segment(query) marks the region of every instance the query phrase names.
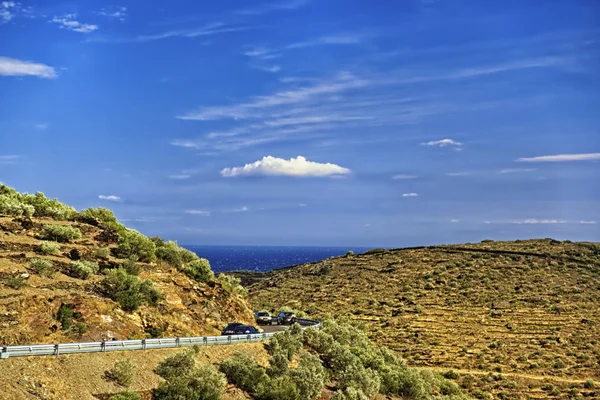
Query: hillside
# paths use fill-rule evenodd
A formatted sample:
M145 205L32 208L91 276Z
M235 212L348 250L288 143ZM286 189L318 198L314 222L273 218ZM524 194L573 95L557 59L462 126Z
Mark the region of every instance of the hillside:
M410 365L446 371L452 369L459 371L459 383L477 397L498 396L543 398L554 397L600 396L589 379L600 380L600 250L599 244L562 242L545 239L509 242L486 241L476 244L371 251L367 254L346 256L260 274L235 274L247 282L254 282L249 287L250 299L256 308L275 310L285 306L319 316L329 315L365 323L370 338L399 352Z
M5 345L16 344L47 343L154 337L165 337L217 334L225 324L234 320L252 322L253 316L240 286L226 277L215 278L207 262L172 242L166 242L159 238L148 238L118 223L110 211L102 208L85 210L80 212L40 194L32 195L21 194L0 184L0 343Z

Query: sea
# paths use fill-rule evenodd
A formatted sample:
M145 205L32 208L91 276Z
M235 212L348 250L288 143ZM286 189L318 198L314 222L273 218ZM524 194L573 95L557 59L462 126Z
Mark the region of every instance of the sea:
M208 259L214 272L223 272L239 270L245 270L265 272L273 269L319 261L334 256L344 255L349 251L360 253L371 249L366 247L312 247L290 246L201 246L189 245L184 247L194 252L200 257Z

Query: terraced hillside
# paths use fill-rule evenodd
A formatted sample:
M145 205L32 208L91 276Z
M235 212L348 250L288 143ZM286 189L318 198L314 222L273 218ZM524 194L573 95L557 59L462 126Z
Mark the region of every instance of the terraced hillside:
M351 255L247 277L255 281L249 288L251 300L256 308L275 309L285 306L315 315L329 314L364 322L372 339L399 352L410 365L442 370L456 369L461 384L477 397L484 398L489 395L517 398L600 397L596 384L600 379L600 250L599 244L562 242L546 239L509 242L484 242L475 244L375 251L362 255Z

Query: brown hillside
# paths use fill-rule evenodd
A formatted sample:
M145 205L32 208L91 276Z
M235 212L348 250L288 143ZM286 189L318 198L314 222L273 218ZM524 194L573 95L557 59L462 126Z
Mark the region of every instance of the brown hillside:
M271 272L262 276L245 276L256 283L249 286L251 300L256 308L275 309L286 306L315 315L329 314L364 322L372 339L400 352L410 365L446 370L460 370L460 382L477 395L509 393L511 398L544 398L562 395L574 398L581 393L591 397L600 396L600 392L585 390L581 384L586 379L600 380L600 248L597 244L562 242L547 239L510 242L486 242L457 246L444 246L381 251L363 255L350 255ZM519 382L507 383L509 377Z
M116 267L125 262L110 255L100 257L96 255L99 248L113 249L118 245L109 241L111 230L93 221L89 224L70 221L57 221L46 218L17 218L0 216L0 345L82 341L97 341L103 338L141 338L153 336L173 336L216 334L227 323L234 320L252 322L252 312L245 300L235 293L227 293L219 281L213 280L206 283L199 283L165 262L159 260L152 263L136 262L141 267L140 280L150 279L163 297L156 306L144 304L132 312L124 311L120 304L104 296L101 290L102 270ZM50 242L39 238L43 224L56 224L75 227L82 231L83 237L67 243L60 243L60 252L56 255L42 255L38 249L41 244ZM85 280L65 275L72 261L72 250L77 250L81 259L97 262L101 271ZM57 313L62 304L69 305L74 311L73 326L65 330L57 320ZM41 275L32 270L30 263L32 259L51 260L55 273L50 277Z

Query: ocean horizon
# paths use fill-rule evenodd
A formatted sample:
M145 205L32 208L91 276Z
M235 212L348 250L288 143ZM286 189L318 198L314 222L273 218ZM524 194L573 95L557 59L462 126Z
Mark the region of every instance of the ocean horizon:
M225 245L184 245L184 247L196 253L199 257L206 258L210 263L213 272L222 272L244 270L266 272L273 269L286 267L318 261L334 256L340 256L345 254L349 251L360 253L368 250L373 247L341 246L247 246Z

